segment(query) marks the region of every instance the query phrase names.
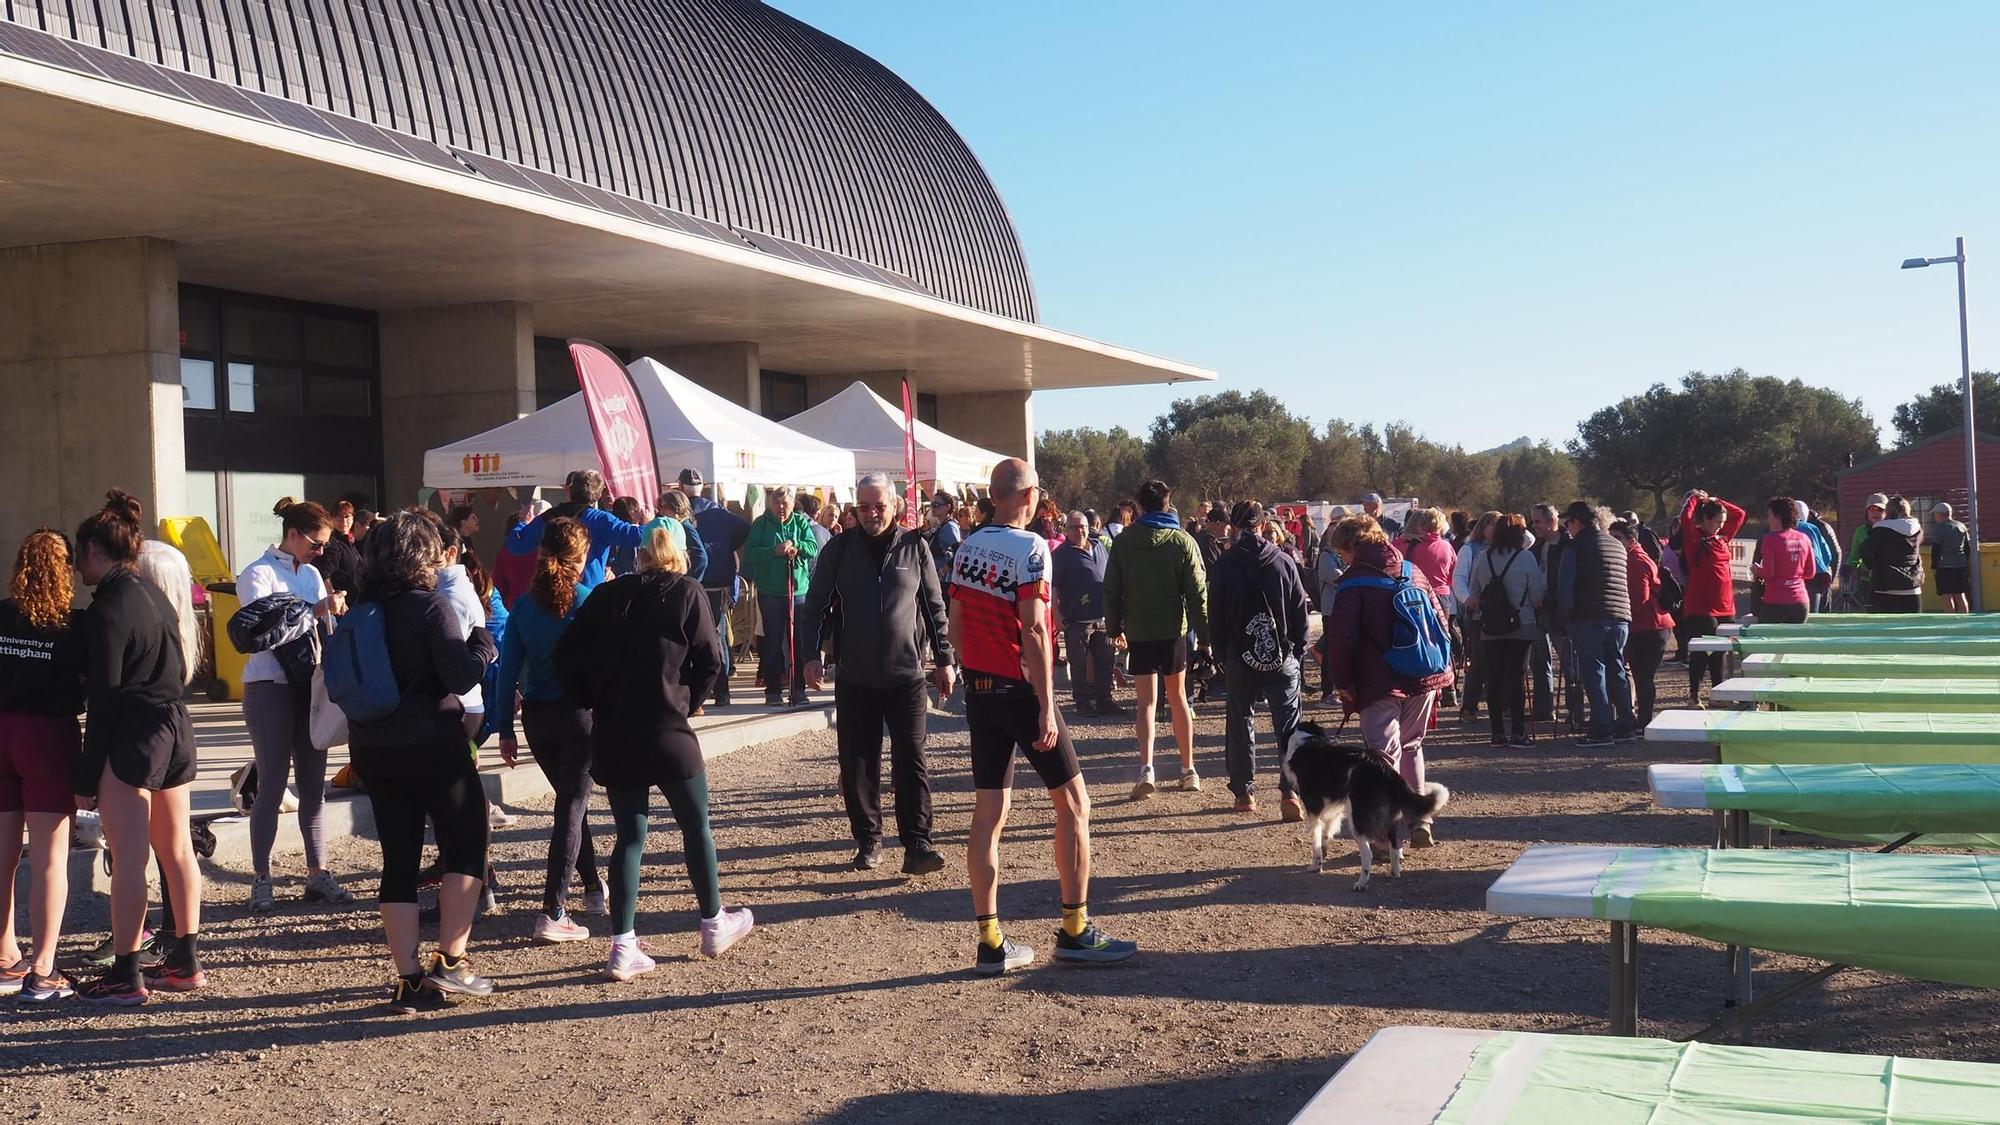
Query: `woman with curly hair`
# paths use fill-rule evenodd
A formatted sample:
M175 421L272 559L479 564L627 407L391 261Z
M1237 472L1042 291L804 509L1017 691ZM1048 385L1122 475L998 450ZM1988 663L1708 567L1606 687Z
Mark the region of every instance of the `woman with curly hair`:
M341 627L354 627L362 614L380 613L388 663L401 696L395 709L379 719L350 719L350 753L373 810L383 858L378 904L397 977L390 1002L391 1010L406 1014L442 1006L445 994L488 996L494 983L475 974L465 951L487 864L488 814L482 787L468 750L461 696L479 682L497 653L483 624L464 631L449 601L435 590L444 549L436 526L420 512L405 511L377 524L362 542L364 565L356 605ZM439 895L440 930L437 951L424 963L419 963L418 873L427 817L436 825L443 866Z
M548 850L543 911L534 924L533 939L539 943L550 944L586 940L589 932L570 917L565 906L568 877L572 867L582 881L590 914L606 912L606 888L599 874L587 817L590 794L592 713L568 702L555 675L554 656L557 644L591 590L579 583L589 547L588 531L576 521L559 517L545 523L529 594L514 605L501 654L496 707L500 708L500 755L510 769L519 756L512 711L518 686L523 722L531 754L555 790L554 822ZM671 542L671 532L663 526L653 530Z
M0 995L18 994L22 1003L44 1003L73 995L73 985L56 967L55 958L68 891L67 855L73 811L72 780L80 758L81 735L77 717L84 709L84 654L81 613L72 609L72 555L65 537L45 527L29 534L18 551L8 599L0 602L0 963ZM16 936L14 897L23 831L27 833L32 892L29 903L33 955L24 958Z
M189 784L195 777L195 744L190 719L181 698L189 677L178 616L165 594L137 572L144 537L138 500L113 488L104 507L84 520L76 533L78 574L96 592L84 617L86 729L73 787L80 807L95 801L112 861L111 916L113 964L106 974L79 990L87 1000L125 1007L146 1003L150 989L191 992L207 983L197 955L202 885L190 838ZM174 904L177 939L164 961L141 976L139 953L147 904L146 867L149 850L158 858Z

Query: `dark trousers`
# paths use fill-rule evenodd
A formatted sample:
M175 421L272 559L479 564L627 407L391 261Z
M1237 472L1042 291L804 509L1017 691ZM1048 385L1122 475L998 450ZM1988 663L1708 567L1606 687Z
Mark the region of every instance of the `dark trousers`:
M1914 593L1888 593L1870 591L1869 610L1876 613L1915 613L1921 611L1921 595Z
M1256 769L1256 743L1252 705L1261 699L1270 710L1279 775L1280 794L1290 796L1293 788L1283 772L1283 760L1300 718L1301 671L1296 658L1287 658L1279 671L1265 673L1252 670L1233 655L1223 660L1226 691L1225 749L1230 791L1241 798L1252 794Z
M1524 668L1532 642L1527 639L1484 640L1481 663L1485 676L1491 738L1496 741L1506 737L1519 738L1526 736L1526 703L1524 687Z
M803 611L803 597L795 599L784 594L773 595L759 593L758 607L763 626L764 643L760 661L760 671L764 678L766 698L781 696L789 675L792 697L802 697L805 692L804 670L808 655L796 652L799 619Z
M1758 621L1767 624L1806 624L1808 617L1808 603L1797 603L1781 604L1767 602L1761 604L1759 608Z
M1480 622L1469 615L1461 615L1461 630L1468 659L1468 667L1461 699L1461 713L1465 715L1476 715L1481 699L1487 695L1487 672L1485 668L1485 651Z
M1541 633L1531 644L1527 657L1527 661L1533 681L1533 714L1539 720L1548 721L1553 719L1555 710L1554 688L1555 682L1554 642L1547 633Z
M1721 653L1695 653L1690 646L1687 650L1687 665L1689 677L1691 701L1698 705L1701 701L1701 685L1704 674L1708 676L1711 686L1721 682L1725 675L1726 655ZM1691 615L1685 619L1686 640L1716 635L1720 624L1733 621L1733 616L1714 617L1699 615Z
M879 842L883 833L881 810L881 755L884 727L888 730L898 835L905 849L930 847L932 824L931 788L925 752L927 714L926 681L919 679L896 687L874 688L836 679L835 696L840 788L856 844L865 846Z
M730 704L730 678L733 673L733 661L732 646L728 635L729 591L725 588L715 588L703 587L722 646L721 658L722 666L714 691L714 701L718 706Z
M1064 640L1073 700L1080 709L1085 703L1111 702L1112 682L1113 644L1101 621L1064 621Z
M1668 631L1663 629L1630 632L1627 639L1626 653L1635 704L1635 722L1641 730L1649 725L1654 716L1656 696L1656 675L1666 651Z
M378 902L416 904L418 875L427 820L436 826L443 871L480 879L487 870L488 808L476 769L463 736L430 746L416 747L350 748L374 815L383 860Z
M522 704L522 721L531 754L554 788L554 821L548 850L544 892L544 914L553 919L564 914L569 872L573 867L588 891L599 887L597 860L586 816L593 783L590 776L592 723L591 713L562 702L529 700Z

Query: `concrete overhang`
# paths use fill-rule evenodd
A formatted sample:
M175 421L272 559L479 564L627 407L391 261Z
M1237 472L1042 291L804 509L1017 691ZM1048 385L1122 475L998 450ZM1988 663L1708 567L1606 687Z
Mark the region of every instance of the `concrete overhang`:
M593 337L638 348L739 341L758 342L763 367L808 375L911 370L928 393L1035 390L1213 380L1215 372L874 282L689 235L526 190L18 57L0 54L0 247L145 235L177 243L180 277L188 282L354 307L385 309L502 301L530 303L538 335Z

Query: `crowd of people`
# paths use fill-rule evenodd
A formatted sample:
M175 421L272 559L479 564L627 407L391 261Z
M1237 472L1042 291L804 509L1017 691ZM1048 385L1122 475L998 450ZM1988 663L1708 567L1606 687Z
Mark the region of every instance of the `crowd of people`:
M1695 707L1722 666L1688 646L1738 614L1731 548L1749 513L1698 489L1687 494L1665 531L1584 501L1475 515L1420 507L1392 520L1375 495L1316 529L1309 515L1247 499L1196 504L1199 527L1184 524L1165 481L1147 481L1110 516L1060 508L1025 461L1006 460L970 503L940 491L917 521L888 477L862 476L848 505L775 488L755 518L708 495L691 469L651 503L608 497L596 471L571 473L561 505L521 508L485 567L476 508L377 513L284 498L274 508L279 538L238 575L230 639L247 654L242 707L258 777L250 814L251 912L277 908L271 856L288 790L305 847L303 899L337 905L355 900L329 865L323 825L328 743L315 729L335 647L387 693L364 709L341 700L352 770L372 809L382 856L377 898L398 1012L414 1013L493 989L468 958L474 919L497 908L489 832L513 820L485 799L477 749L494 736L508 768L520 760L517 726L554 792L554 815L533 940L553 944L589 940L569 901L610 920L605 977L626 981L655 966L635 931L639 875L655 788L679 827L705 954L718 957L754 929L751 911L724 906L695 717L730 700L733 624L749 604L765 704L795 707L832 682L840 791L860 871L883 864L882 753L886 736L903 873L940 872L926 748L930 698L963 694L975 795L967 858L979 973L1002 974L1036 959L999 921L1000 849L1020 756L1051 794L1061 913L1052 955L1086 963L1126 959L1138 946L1109 935L1089 913L1091 800L1056 692L1063 666L1073 715L1132 719L1136 801L1157 793L1156 727L1168 724L1180 759L1171 784L1199 792L1193 700L1224 697L1224 766L1237 813L1257 814L1261 773L1275 776L1280 821L1304 819L1282 759L1307 703L1310 668L1320 668L1319 697L1419 793L1425 788L1424 740L1441 706L1475 722L1483 702L1493 747L1531 748L1562 702L1582 749L1637 739L1653 715L1658 670L1684 665ZM203 647L184 558L146 535L138 501L117 490L69 536L41 528L21 543L0 617L0 840L28 840L30 941L25 954L13 927L13 842L0 901L0 989L37 1004L72 995L119 1006L206 984L199 948L203 883L190 840L188 793L197 750L184 702ZM1924 531L1903 497L1874 496L1844 555L1827 521L1789 496L1770 499L1750 565L1760 620L1801 622L1859 583L1877 612L1916 608ZM112 859L111 932L103 974L77 985L56 965L73 812L95 809ZM1963 597L1965 529L1940 505L1929 538L1941 595ZM437 887L436 945L421 957L419 890ZM591 833L588 802L603 787L615 835L607 850ZM162 924L147 930L149 864L161 871ZM1260 753L1255 710L1268 715L1271 753ZM1437 839L1429 820L1410 833L1415 848ZM78 612L73 579L95 590Z

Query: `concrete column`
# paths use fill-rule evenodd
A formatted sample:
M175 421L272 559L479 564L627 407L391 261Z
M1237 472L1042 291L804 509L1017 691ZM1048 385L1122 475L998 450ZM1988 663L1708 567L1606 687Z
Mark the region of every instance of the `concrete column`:
M1031 391L1001 391L984 393L944 394L938 396L938 428L958 438L1000 453L1033 461L1033 431Z
M422 460L427 449L475 435L533 412L536 407L532 309L517 302L492 302L457 306L383 311L379 318L385 503L393 507L414 503L422 483Z
M10 484L0 495L0 553L9 559L24 534L40 524L69 529L101 505L106 488L120 487L140 498L149 524L159 516L185 514L185 450L179 370L178 271L175 245L154 238L134 238L0 249L0 431L0 473Z
M695 383L755 412L762 411L760 347L755 342L732 342L657 348L635 348L635 355L652 357Z

